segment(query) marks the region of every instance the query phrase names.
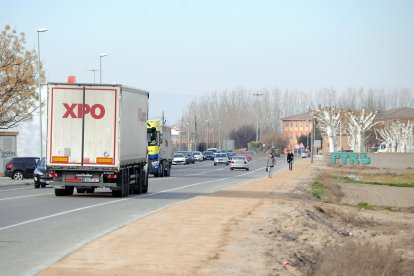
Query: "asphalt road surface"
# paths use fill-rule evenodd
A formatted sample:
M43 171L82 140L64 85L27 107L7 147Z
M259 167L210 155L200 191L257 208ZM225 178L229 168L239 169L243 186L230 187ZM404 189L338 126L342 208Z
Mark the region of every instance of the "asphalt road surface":
M170 177L156 178L149 177L149 190L147 194L134 195L124 198L113 198L109 189L97 189L94 194L79 194L75 192L73 196L63 197L56 197L52 187L34 189L33 185L0 185L0 261L1 275L32 275L58 260L74 250L91 241L131 222L142 218L177 203L200 196L206 195L233 185L263 177L268 175L264 169L266 162L266 158L258 158L250 162L250 171L238 170L230 171L229 166L222 165L214 166L212 161L205 161L190 165L174 165ZM275 158L277 162L274 172L287 165L284 159Z

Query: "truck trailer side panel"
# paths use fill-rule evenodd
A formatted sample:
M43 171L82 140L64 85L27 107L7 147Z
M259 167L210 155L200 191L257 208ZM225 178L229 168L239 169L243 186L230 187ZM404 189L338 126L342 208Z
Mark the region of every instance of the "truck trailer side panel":
M121 132L120 155L121 165L132 163L139 161L141 162L146 160L147 152L146 147L142 146L147 144L146 136L147 124L146 125L148 110L148 94L134 89L123 87L121 97L122 97L121 106L120 122ZM140 160L136 160L138 156Z

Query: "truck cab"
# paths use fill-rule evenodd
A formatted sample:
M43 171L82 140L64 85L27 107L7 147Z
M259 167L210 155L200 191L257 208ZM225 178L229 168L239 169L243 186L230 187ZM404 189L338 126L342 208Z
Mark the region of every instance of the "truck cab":
M172 161L172 153L171 132L171 128L167 126L161 124L161 120L147 120L147 131L148 153L148 161L149 165L148 170L149 174L153 174L155 177L159 177L170 176Z

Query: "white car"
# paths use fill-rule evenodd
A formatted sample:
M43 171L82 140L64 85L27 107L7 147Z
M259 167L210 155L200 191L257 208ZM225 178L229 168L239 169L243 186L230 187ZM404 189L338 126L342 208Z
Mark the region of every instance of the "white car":
M194 151L193 154L194 157L196 161L203 161L203 155L202 153L198 151Z
M186 156L182 153L175 153L173 157L172 164L174 165L181 164L185 165L186 163Z
M230 170L239 169L245 169L247 172L249 169L249 164L248 160L246 156L234 156L231 161L230 164Z
M214 166L216 166L218 164L223 164L227 165L229 164L229 160L227 154L225 153L215 153L214 156Z

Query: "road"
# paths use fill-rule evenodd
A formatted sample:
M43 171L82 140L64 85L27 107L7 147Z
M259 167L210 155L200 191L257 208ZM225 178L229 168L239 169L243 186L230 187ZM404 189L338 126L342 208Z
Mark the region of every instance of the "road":
M259 158L250 162L250 171L238 170L230 171L228 166L223 165L213 166L212 162L206 161L190 165L173 166L171 177L165 178L149 178L149 190L147 194L134 195L124 198L113 198L109 189L99 189L93 195L83 194L77 194L67 197L56 197L52 188L34 189L33 186L19 185L0 187L0 265L3 275L32 275L85 244L120 227L177 203L200 196L206 195L236 184L260 178L266 175L264 169L266 158ZM284 160L277 159L275 171L285 166Z

